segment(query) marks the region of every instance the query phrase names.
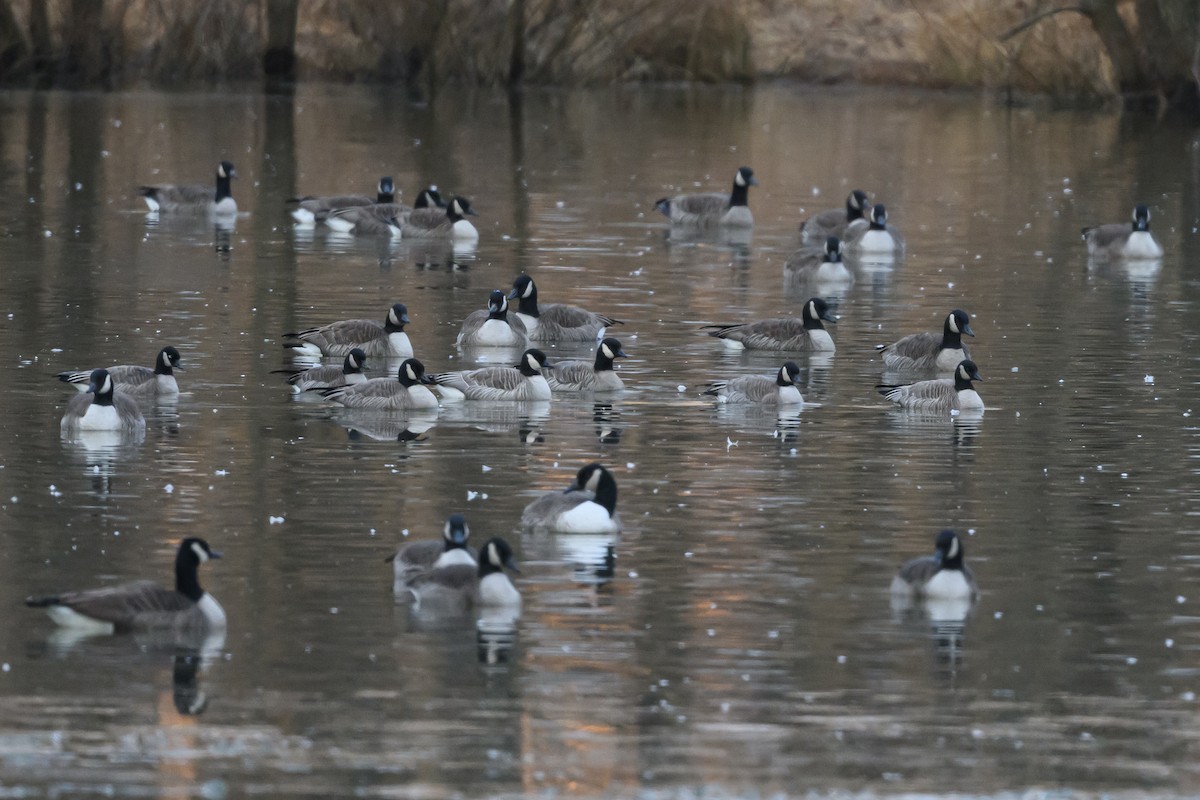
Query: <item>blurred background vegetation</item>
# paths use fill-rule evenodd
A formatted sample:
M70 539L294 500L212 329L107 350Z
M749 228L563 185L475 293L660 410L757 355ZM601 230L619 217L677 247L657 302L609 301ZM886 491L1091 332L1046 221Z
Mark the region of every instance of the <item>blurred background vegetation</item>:
M449 81L487 85L546 84L579 85L629 80L741 82L781 77L828 83L855 82L942 87L976 87L1011 93L1038 93L1078 103L1124 97L1129 102L1196 109L1200 76L1200 0L520 0L0 0L0 82L19 85L87 87L317 79L402 82L427 92Z

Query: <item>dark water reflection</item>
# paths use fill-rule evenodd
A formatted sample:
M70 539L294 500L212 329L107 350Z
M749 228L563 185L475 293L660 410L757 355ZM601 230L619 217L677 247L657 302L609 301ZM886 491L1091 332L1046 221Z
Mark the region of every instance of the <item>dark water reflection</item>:
M8 367L0 398L0 598L10 614L0 634L0 783L13 796L541 796L750 797L818 792L997 795L1037 788L1185 796L1200 792L1193 756L1200 642L1196 400L1198 336L1196 133L1185 126L1105 115L996 109L968 97L873 92L836 93L780 88L529 93L518 107L488 93L447 94L420 108L385 90L305 87L293 98L238 94L1 94L0 351ZM461 318L524 268L537 276L544 302L571 301L620 318L627 391L617 398L446 410L435 416L368 415L294 400L279 375L282 331L408 304L415 352L434 372L463 365L453 344ZM726 353L701 325L797 312L806 295L782 279L802 212L836 205L855 186L878 194L909 243L903 262L854 266L855 283L837 288L836 356L800 360L805 409L794 414L714 407L698 391L716 377L778 369L778 356ZM19 607L26 594L169 574L175 541L202 534L227 554L202 575L231 618L223 643L61 639L44 617ZM427 623L393 602L385 557L405 536L434 537L451 511L467 512L476 537L504 534L517 546L525 607L516 627L464 619ZM367 190L386 173L412 198L428 182L472 198L482 238L473 251L293 231L282 201L296 192ZM892 411L873 389L883 376L873 345L931 328L959 305L971 311L987 412L981 419L930 419ZM150 360L168 342L184 353L178 402L148 409L144 441L62 441L57 424L68 394L51 378L57 370ZM523 505L596 458L615 468L626 529L621 537L534 537L515 530ZM887 590L893 571L948 524L962 530L984 594L975 608L893 608ZM725 186L740 163L756 168L751 238L668 234L653 212L653 200L676 190ZM227 231L200 220L145 220L133 191L139 182L204 178L220 155L237 163L240 219ZM1082 224L1126 219L1134 201L1148 202L1167 255L1160 265L1088 263L1077 233ZM588 347L556 348L551 357L589 357Z

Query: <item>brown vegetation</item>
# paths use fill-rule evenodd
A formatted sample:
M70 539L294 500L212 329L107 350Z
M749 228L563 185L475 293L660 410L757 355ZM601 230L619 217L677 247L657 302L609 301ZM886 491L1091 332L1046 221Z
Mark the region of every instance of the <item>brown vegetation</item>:
M1200 70L1200 4L1192 0L693 0L685 4L671 0L0 0L0 78L70 85L121 85L133 82L236 81L262 77L401 81L428 88L449 80L487 85L527 82L574 85L625 80L744 81L779 75L813 81L976 87L1044 93L1077 98L1140 94L1175 104L1195 101Z

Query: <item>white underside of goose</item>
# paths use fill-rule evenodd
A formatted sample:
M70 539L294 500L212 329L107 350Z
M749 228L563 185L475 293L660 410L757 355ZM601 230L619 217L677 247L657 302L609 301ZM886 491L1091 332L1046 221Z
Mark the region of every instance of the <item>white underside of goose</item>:
M589 500L579 504L573 508L560 514L554 524L554 529L566 533L601 533L616 532L618 528L615 522L604 507L593 501Z
M1162 258L1163 250L1148 231L1134 231L1130 235L1122 252L1123 257L1134 259L1149 259Z
M897 247L895 241L890 233L885 230L869 230L862 237L858 244L858 248L861 253L871 253L876 254L893 253Z
M122 429L123 425L120 415L116 408L110 405L102 406L92 404L77 424L78 431L109 431Z
M962 571L957 569L943 569L938 572L924 585L923 592L927 598L952 599L970 597L972 592L971 587Z

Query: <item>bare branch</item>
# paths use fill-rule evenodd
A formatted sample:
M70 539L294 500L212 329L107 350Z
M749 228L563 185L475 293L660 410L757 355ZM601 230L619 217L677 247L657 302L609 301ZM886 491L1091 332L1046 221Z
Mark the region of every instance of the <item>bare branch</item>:
M1087 15L1088 11L1085 6L1066 6L1049 10L1038 14L1022 22L1005 32L999 37L999 41L1004 42L1047 18L1063 12L1074 12Z

